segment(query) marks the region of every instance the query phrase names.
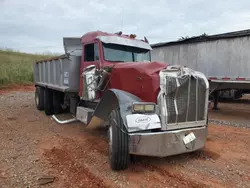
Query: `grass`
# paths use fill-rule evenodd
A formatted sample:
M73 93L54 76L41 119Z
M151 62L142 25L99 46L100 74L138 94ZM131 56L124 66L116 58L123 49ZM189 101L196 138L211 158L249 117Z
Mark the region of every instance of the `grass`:
M33 81L33 63L38 60L43 60L41 59L49 58L56 55L50 54L31 54L13 51L14 50L0 50L0 86L2 86L12 84L31 84Z

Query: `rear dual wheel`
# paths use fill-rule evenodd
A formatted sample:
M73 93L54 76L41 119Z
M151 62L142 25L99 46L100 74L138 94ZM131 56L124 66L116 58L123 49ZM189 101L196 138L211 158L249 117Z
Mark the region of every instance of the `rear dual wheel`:
M44 88L42 87L37 86L35 92L35 102L37 109L41 111L42 110L44 110Z
M61 105L63 104L63 98L64 96L62 92L57 91L53 91L53 106L54 114L58 114L62 113L63 110Z
M56 91L51 89L38 86L36 87L35 96L35 102L38 110L44 110L45 114L47 115L58 114L62 112L62 108L61 105L63 102L63 96L64 96L62 92Z
M45 88L44 99L44 111L46 115L52 115L54 113L53 104L53 90L49 89L50 88Z

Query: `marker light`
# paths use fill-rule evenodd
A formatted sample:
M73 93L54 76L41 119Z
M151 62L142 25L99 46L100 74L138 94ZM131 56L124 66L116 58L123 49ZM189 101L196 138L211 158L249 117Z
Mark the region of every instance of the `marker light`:
M132 39L136 38L136 35L135 34L130 34L130 38L134 38Z

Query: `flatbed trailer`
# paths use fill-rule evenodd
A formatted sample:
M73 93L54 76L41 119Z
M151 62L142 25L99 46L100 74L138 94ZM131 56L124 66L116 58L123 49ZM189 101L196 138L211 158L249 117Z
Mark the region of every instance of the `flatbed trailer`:
M250 47L250 30L240 31L208 36L206 35L182 39L182 40L152 44L152 61L167 62L171 64L178 64L189 67L200 72L204 73L209 81L211 97L215 100L215 109L217 109L217 105L219 98L230 98L236 99L241 98L242 94L250 92L250 53L247 51Z

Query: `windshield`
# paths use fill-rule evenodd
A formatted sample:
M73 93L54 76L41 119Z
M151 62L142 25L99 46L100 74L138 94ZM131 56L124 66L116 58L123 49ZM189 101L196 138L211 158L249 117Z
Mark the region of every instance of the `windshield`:
M149 62L150 60L150 51L146 49L144 49L133 47L121 45L113 44L105 44L103 43L104 54L104 58L106 61L123 62Z

